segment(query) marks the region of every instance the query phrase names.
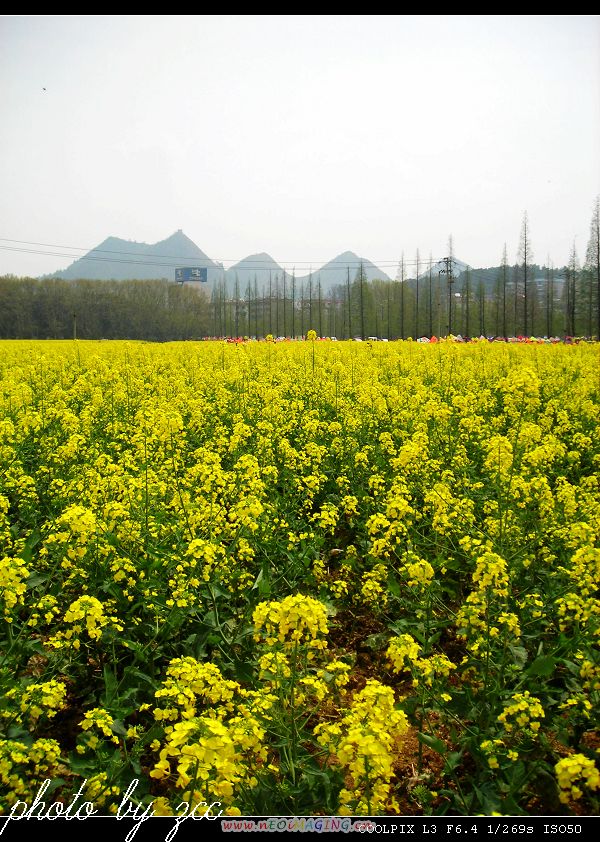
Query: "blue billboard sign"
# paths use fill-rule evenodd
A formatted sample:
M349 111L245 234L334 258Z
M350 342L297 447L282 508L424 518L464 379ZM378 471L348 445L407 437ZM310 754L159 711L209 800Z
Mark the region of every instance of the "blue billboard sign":
M175 268L175 281L181 283L193 281L200 282L207 282L208 278L207 272L208 272L207 268L186 267L184 268Z

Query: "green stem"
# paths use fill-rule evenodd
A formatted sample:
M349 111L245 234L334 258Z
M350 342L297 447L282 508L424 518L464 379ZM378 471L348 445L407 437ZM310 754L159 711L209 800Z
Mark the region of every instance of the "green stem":
M291 770L292 784L295 785L296 781L297 745L298 739L295 704L295 690L297 674L297 664L298 642L296 640L293 652L290 692L291 738Z

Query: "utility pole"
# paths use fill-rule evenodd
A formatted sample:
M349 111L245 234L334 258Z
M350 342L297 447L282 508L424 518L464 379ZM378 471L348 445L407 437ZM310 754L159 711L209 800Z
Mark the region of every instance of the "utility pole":
M453 298L452 286L454 282L453 271L453 266L452 268L453 260L451 256L443 258L443 261L445 265L445 269L440 270L440 275L445 274L447 279L448 301L448 312L447 335L451 335L452 329L452 296Z
M438 280L436 294L437 325L437 335L438 339L441 338L442 332L442 281L441 276L443 272L441 269L438 273Z

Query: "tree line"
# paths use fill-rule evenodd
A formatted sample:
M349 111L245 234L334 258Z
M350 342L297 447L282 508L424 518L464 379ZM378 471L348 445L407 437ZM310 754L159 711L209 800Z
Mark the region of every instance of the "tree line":
M600 337L600 198L595 202L587 250L582 267L573 244L568 265L558 268L534 263L528 217L524 214L517 262L509 266L506 245L499 266L489 269L465 269L458 273L450 239L447 258L436 264L422 260L417 250L413 277L409 277L403 257L396 281L368 280L362 264L357 270L348 268L345 282L324 290L319 274L299 282L284 270L270 273L268 281L248 280L243 286L238 279L215 281L209 293L200 285L179 285L164 280L98 281L0 277L0 338L124 338L160 341L223 337L302 337L312 328L321 336L334 336L339 339L376 337L390 340L450 335L510 337L515 336Z
M208 299L195 290L162 280L98 281L19 278L14 276L0 277L0 338L62 339L76 337L84 339L112 339L123 338L156 341L179 340L202 337L210 333L210 305Z

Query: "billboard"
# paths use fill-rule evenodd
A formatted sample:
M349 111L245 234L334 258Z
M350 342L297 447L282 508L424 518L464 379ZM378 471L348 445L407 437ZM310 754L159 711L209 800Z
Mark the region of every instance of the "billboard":
M181 283L193 281L200 282L207 282L208 278L208 272L207 268L185 267L183 268L175 268L175 281Z

